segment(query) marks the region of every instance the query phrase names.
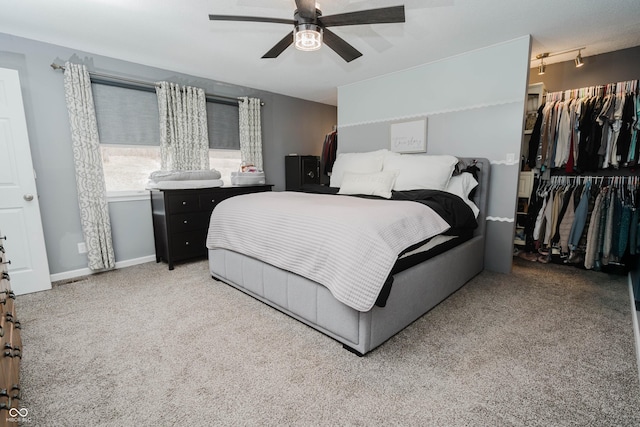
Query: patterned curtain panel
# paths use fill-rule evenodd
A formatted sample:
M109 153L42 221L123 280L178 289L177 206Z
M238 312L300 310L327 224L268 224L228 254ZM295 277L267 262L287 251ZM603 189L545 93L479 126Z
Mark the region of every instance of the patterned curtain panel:
M260 99L254 98L243 97L239 99L239 125L240 141L241 159L246 164L251 164L263 171L262 143Z
M110 220L108 210L96 118L89 74L85 66L68 62L65 65L64 79L65 93L70 122L79 206L83 233L88 253L88 267L92 270L111 269L115 267L115 259L112 241Z
M177 84L168 82L159 82L156 86L156 91L158 102L160 123L161 170L204 170L209 169L207 115L205 93L203 89L189 86L181 86Z

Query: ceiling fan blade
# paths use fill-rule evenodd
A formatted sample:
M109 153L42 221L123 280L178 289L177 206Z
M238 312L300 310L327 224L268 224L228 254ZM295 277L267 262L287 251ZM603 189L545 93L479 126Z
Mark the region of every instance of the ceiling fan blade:
M296 5L298 12L298 16L309 19L314 19L316 16L316 4L315 0L295 0Z
M367 24L394 23L405 22L404 5L397 6L366 10L318 17L318 20L323 27L334 26L360 25Z
M255 22L278 23L287 24L291 25L295 25L297 23L293 20L289 19L274 18L262 17L241 16L227 15L216 15L210 14L209 19L213 21L244 21Z
M293 38L294 36L293 31L288 34L268 51L268 52L263 55L262 58L275 58L279 56L287 47L293 43Z
M325 28L323 32L323 39L324 43L342 57L346 62L350 62L359 57L363 54L360 52L344 40L329 30Z

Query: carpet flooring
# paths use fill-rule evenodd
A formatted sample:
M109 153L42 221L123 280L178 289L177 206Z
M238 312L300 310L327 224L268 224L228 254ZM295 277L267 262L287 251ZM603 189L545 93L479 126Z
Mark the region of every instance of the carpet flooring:
M170 272L165 264L149 263L87 277L71 283L57 284L49 291L17 297L17 314L22 323L23 355L21 372L22 406L28 408L32 426L148 426L305 425L500 426L640 426L640 395L627 278L516 259L512 275L485 272L379 348L361 359L345 350L337 342L209 276L206 261L179 264Z

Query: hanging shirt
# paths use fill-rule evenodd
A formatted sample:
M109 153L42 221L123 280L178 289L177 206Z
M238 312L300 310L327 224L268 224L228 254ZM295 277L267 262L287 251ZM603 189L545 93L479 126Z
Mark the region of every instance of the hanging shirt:
M336 158L337 146L337 131L332 131L325 136L322 153L323 173L328 176L332 171L332 167L334 163Z
M570 133L571 131L570 126L571 120L570 109L571 101L566 101L561 106L561 111L559 112L557 137L555 158L554 161L555 167L560 167L566 164L569 158L570 142Z

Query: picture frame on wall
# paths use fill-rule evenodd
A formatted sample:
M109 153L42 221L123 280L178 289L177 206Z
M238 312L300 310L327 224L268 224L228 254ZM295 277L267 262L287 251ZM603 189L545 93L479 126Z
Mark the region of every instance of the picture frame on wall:
M395 122L390 124L390 150L399 153L422 153L426 152L427 146L426 135L427 137L427 117Z

